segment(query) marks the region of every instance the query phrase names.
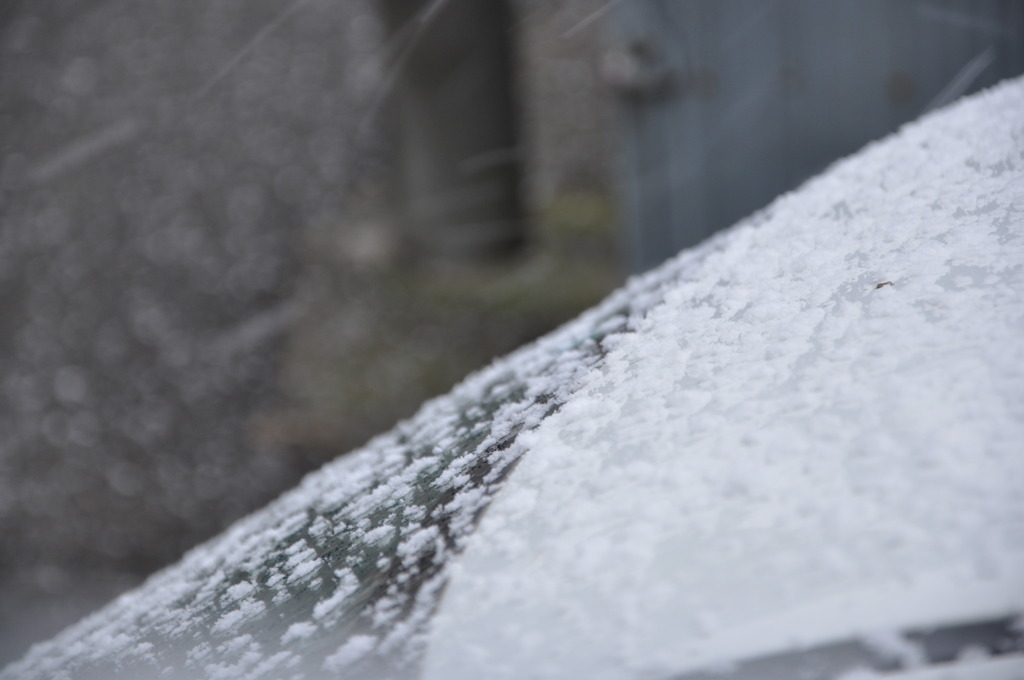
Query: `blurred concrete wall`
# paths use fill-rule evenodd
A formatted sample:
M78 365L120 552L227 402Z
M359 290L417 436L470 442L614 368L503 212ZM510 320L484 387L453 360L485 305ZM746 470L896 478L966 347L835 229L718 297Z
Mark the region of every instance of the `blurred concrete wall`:
M531 205L543 207L562 192L589 191L614 196L616 178L613 155L616 148L614 116L615 112L614 94L600 78L600 66L608 44L608 18L614 3L585 0L519 0L515 3L518 14L520 73L523 96L523 126L528 167L527 190Z
M295 482L300 471L277 452L246 440L249 415L277 400L276 371L285 332L304 306L298 263L302 228L335 210L361 161L353 124L378 75L365 72L361 52L376 49L366 3L252 1L35 0L6 6L0 31L0 534L0 580L16 591L37 589L58 599L91 578L89 571L146 573ZM18 634L25 617L0 609L0 638ZM12 599L0 593L0 608L10 607Z

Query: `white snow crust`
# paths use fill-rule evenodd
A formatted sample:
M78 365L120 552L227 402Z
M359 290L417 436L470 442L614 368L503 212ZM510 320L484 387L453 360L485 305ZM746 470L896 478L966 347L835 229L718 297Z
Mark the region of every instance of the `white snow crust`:
M308 477L298 488L188 554L183 560L0 672L0 680L95 678L236 678L407 677L420 671L429 621L452 574L425 668L429 677L641 677L684 666L714 632L777 613L791 592L817 600L917 583L920 573L989 590L1022 585L1008 569L1024 545L1021 443L1024 439L1022 194L1024 85L1018 80L938 114L847 161L749 221L639 279L561 330L487 368L388 433ZM503 492L476 534L473 528L499 488Z
M769 652L853 637L888 640L886 630L1019 614L1024 604L1024 82L1019 78L928 117L851 157L728 232L671 263L680 277L661 303L592 370L562 409L520 440L530 450L490 508L452 571L448 591L432 625L424 676L430 680L482 678L663 678L726 665Z

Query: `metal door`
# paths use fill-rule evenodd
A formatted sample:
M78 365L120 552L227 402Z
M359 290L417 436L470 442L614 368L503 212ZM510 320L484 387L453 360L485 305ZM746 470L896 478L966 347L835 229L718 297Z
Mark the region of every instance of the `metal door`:
M605 76L621 93L623 115L625 208L634 268L641 271L744 217L835 161L930 110L1024 70L1024 3L1015 0L624 0L615 6L613 29L615 47L604 63Z

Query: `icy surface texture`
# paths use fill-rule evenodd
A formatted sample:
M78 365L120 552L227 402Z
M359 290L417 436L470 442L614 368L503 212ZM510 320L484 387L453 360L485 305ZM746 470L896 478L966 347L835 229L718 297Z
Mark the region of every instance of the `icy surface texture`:
M398 677L417 674L441 588L451 578L426 667L434 677L637 677L677 668L690 640L772 610L791 593L819 596L875 583L914 582L927 570L933 583L969 581L1000 596L1024 541L1019 442L1024 440L1024 245L1021 240L1024 199L1024 85L1018 81L959 105L867 150L740 226L638 281L574 323L485 370L366 448L321 470L274 503L0 673L3 680L99 677L233 678ZM529 449L525 458L472 542L465 540L512 466ZM709 596L715 587L736 592L724 601ZM465 560L453 567L451 557L468 546Z
M560 407L580 379L649 308L660 301L676 270L667 268L637 280L571 324L473 376L447 396L430 402L414 417L361 449L309 476L298 488L186 556L182 561L29 654L0 673L2 680L81 678L236 678L403 677L417 672L423 632L446 580L445 567L452 553L461 549L480 513L523 450L518 438Z
M699 259L680 268L680 279L661 304L592 371L566 405L520 441L529 451L484 517L465 553L454 564L444 602L435 616L425 664L425 678L668 678L704 665L872 631L983 616L1006 616L1024 609L1024 170L1024 80L1015 80L928 117L836 166L696 252Z

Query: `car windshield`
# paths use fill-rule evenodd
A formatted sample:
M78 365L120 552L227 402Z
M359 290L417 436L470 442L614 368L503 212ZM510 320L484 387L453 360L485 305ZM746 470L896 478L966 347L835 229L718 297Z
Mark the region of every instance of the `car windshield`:
M292 491L0 673L0 680L68 678L160 678L480 677L701 678L704 671L751 673L860 654L867 673L887 670L874 657L904 656L896 668L963 655L995 653L1020 642L1012 621L1022 610L1022 373L1021 117L1024 80L1016 80L921 121L845 162L755 216L632 283L578 320L485 369L366 447L321 469Z

